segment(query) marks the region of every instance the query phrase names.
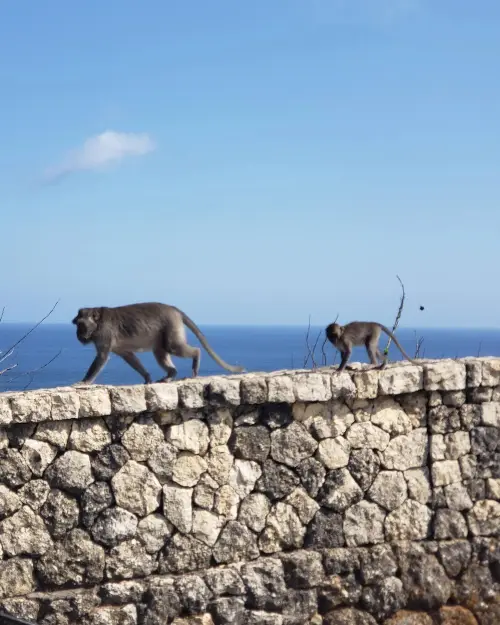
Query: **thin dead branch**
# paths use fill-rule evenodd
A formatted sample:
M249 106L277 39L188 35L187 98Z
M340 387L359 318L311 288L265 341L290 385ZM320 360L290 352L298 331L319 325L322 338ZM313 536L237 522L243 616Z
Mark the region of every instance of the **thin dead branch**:
M404 285L399 276L395 275L400 283L402 289L402 293L398 310L392 330L394 334L398 326L402 313L404 307L405 297L405 290ZM384 350L384 355L387 356L389 352L389 348L392 341L393 340L389 337L386 347Z
M416 359L421 357L420 353L421 351L424 340L424 336L417 337L416 331L414 331L415 337L415 342L416 346L415 347L414 358Z
M20 374L9 380L9 382L13 382L24 376L30 376L30 381L24 386L22 390L26 390L32 383L36 374L48 366L58 358L62 352L62 350L58 350L60 351L52 357L49 361L37 368Z
M480 353L482 348L482 341L480 341L478 346L477 355L478 359L480 357Z

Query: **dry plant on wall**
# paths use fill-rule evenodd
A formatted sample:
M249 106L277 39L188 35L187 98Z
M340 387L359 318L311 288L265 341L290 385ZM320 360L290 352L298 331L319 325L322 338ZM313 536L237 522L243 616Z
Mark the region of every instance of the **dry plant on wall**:
M4 376L18 367L19 363L13 362L13 358L18 347L22 342L52 314L59 302L59 299L47 314L9 347L5 350L0 352L0 376ZM32 370L26 371L8 379L6 383L11 383L22 377L26 376L30 378L23 390L27 389L33 381L35 374L49 365L59 356L62 350L59 350L59 352L43 365ZM2 322L5 310L5 306L0 313L0 323Z
M401 286L402 292L399 306L395 320L392 329L392 331L394 334L399 324L399 323L403 310L406 296L404 284L398 275L396 276ZM423 358L422 346L424 341L424 336L417 337L415 330L415 347L414 358ZM387 344L384 350L384 356L388 356L390 345L392 340L389 336ZM420 310L424 310L424 306L420 306Z
M316 357L316 350L318 347L321 336L324 335L323 340L321 345L320 366L327 366L327 360L326 347L329 345L323 328L320 329L316 338L312 345L310 341L311 323L311 316L309 315L308 329L307 330L305 340L307 353L304 358L303 368L307 368L309 361L311 362L311 369L315 369L318 368ZM334 365L337 357L337 350L335 350L332 365ZM337 314L334 323L336 323L339 315Z

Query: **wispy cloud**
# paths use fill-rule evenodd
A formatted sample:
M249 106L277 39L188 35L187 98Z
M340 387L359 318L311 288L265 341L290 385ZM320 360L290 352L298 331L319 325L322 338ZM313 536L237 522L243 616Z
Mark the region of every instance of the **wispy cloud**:
M58 165L50 168L45 172L44 178L46 182L54 182L68 175L79 171L100 170L111 164L115 164L128 157L144 155L151 152L155 149L155 143L147 133L125 133L108 130L100 134L87 139L82 146L69 152Z

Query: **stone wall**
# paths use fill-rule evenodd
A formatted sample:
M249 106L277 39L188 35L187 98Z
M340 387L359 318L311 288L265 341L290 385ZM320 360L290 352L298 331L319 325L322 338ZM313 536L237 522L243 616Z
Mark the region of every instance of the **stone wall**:
M373 625L500 624L500 359L465 359L393 364L383 372L358 370L338 375L331 369L205 378L151 386L63 388L0 395L0 609L45 625L163 625L167 623L209 625Z

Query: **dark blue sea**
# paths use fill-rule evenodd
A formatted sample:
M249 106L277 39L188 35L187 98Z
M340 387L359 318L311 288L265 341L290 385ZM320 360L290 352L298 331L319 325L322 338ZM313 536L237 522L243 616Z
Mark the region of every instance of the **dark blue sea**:
M13 354L0 363L0 370L17 365L0 376L0 391L40 388L69 385L82 379L95 354L93 346L85 347L78 342L72 325L43 324L28 336L15 350ZM200 326L214 350L228 363L243 365L247 371L269 371L293 368L303 368L308 351L306 346L307 326ZM500 329L411 329L399 328L396 334L404 348L411 357L415 355L417 340L421 340L420 357L430 358L476 356L500 356ZM96 382L103 384L133 384L142 382L142 378L117 356L112 356ZM0 359L14 343L26 333L32 326L21 324L0 323ZM323 328L311 327L309 334L309 344L311 351L318 338L314 361L319 365L323 364L322 346L323 340ZM202 349L200 375L211 375L225 372ZM155 380L162 377L163 373L150 353L138 355ZM179 378L190 375L190 360L174 358ZM339 359L332 347L327 346L325 351L328 364L338 364ZM360 348L356 348L352 361L367 362L366 353ZM401 356L395 347L391 344L390 355L392 360L399 360ZM199 343L188 330L188 336L192 344ZM381 348L385 347L386 339L382 338ZM310 358L305 367L312 366Z

